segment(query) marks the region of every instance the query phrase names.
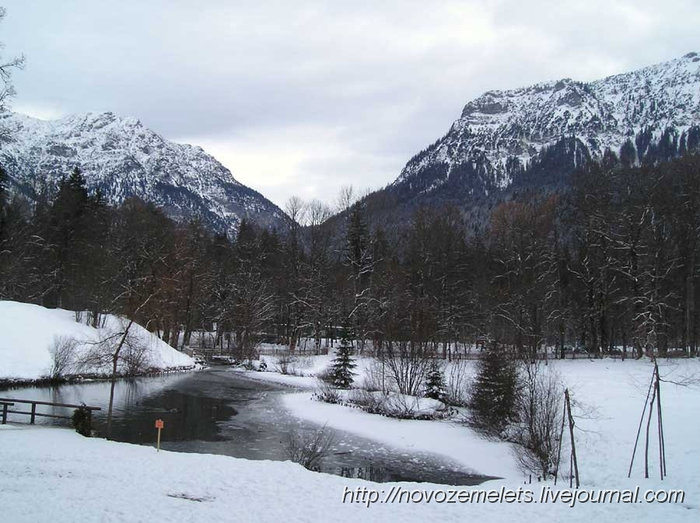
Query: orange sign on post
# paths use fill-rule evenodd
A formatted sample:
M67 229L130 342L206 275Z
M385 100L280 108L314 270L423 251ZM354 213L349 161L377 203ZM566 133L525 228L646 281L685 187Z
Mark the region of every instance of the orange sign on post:
M164 423L162 419L157 419L155 422L155 428L157 428L157 451L159 452L160 447L161 431L164 427Z

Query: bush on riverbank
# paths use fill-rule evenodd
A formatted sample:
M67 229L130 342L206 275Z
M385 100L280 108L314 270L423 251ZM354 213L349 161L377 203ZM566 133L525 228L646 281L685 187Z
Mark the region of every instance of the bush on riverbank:
M365 412L400 419L428 420L448 418L455 414L456 410L435 399L418 397L392 392L371 391L364 389L343 390L335 388L324 382L320 382L312 397L316 400L327 403L342 405L360 409Z

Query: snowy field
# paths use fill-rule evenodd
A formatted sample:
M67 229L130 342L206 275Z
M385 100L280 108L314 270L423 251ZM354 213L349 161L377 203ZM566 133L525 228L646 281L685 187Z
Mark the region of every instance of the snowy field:
M552 361L549 366L571 390L576 420L576 440L582 492L600 493L602 489L653 491L683 489L685 498L680 503L648 503L636 498L634 503L579 503L572 507L569 499L539 503L543 488L567 496L568 482L533 483L518 467L511 444L485 439L462 424L460 418L436 421L399 420L366 413L356 408L322 403L312 400L317 375L329 365L333 355L298 358L288 376L274 371L280 363L273 357L265 357L270 372L245 372L246 377L290 385L290 392L283 397L284 406L296 417L367 437L406 452L431 452L451 458L467 470L500 478L475 487L406 483L376 483L311 472L292 462L251 461L223 456L156 451L149 447L82 438L71 430L13 425L0 426L0 506L4 507L1 521L31 522L94 521L204 521L475 521L632 522L637 521L700 522L700 360L660 360L668 477L659 480L656 432L652 423L650 453L650 479L644 479L642 454L638 454L630 480L627 471L653 366L649 360L600 360ZM1 301L0 376L39 377L51 363L48 348L56 335L72 335L87 342L104 334L75 321L75 313ZM152 342L159 362L172 366L187 360L144 330L136 331ZM446 503L446 496L458 494L456 501L486 490L496 492L493 502ZM357 370L360 378L374 364L371 358L359 358ZM400 492L402 496L392 503L383 503L385 497ZM512 503L502 493L520 493ZM359 488L366 489L363 499L353 498ZM475 362L469 362L468 376L473 376ZM531 492L534 502L529 502L524 492Z
M638 468L630 481L624 478L650 365L640 362L578 362L560 369L580 398L586 398L587 418L579 421L580 460L583 489L606 488L685 489L686 499L680 504L614 503L606 504L558 502L554 503L495 502L449 503L436 501L453 495L459 500L486 490L497 498L503 492L531 492L538 501L543 485L523 485L505 444L485 442L462 427L442 422L399 421L309 401L308 393L292 393L286 404L298 415L359 432L409 448L437 450L485 472L500 472L507 477L475 487L450 487L428 484L380 484L311 472L291 462L250 461L223 456L164 452L148 447L84 438L69 430L0 425L0 502L4 508L3 520L10 522L208 522L249 521L270 522L434 521L524 522L537 521L698 522L700 496L697 389L664 385L669 477L663 483L655 478L644 480ZM665 375L680 378L698 370L696 361L677 366L663 366ZM396 503L382 503L385 497L398 494ZM408 503L409 499L423 498L419 503Z
M76 355L84 354L100 342L124 330L125 320L112 315L105 315L104 325L98 328L86 325L84 316L82 322L76 322L76 312L59 309L49 309L36 305L0 300L0 379L34 380L50 375L52 364L51 350L61 340L74 340L76 347ZM129 330L130 341L145 350L145 366L161 369L194 366L194 361L190 357L174 349L139 325L134 323ZM92 368L81 368L82 373L101 372L109 372L108 368Z

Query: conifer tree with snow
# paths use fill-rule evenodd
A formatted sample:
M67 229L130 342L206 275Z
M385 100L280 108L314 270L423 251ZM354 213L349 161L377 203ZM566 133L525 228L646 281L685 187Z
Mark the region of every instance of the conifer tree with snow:
M488 349L484 357L480 360L469 406L471 410L470 422L476 428L490 434L500 434L511 422L515 421L518 390L518 370L516 364L505 351L493 347Z
M444 379L442 371L437 361L433 361L427 376L425 384L425 397L445 402L446 394Z
M345 329L340 340L340 344L337 350L336 356L331 365L330 374L331 381L334 386L345 389L350 388L354 380L354 374L353 370L356 366L356 362L352 357L353 346L348 337L347 332Z

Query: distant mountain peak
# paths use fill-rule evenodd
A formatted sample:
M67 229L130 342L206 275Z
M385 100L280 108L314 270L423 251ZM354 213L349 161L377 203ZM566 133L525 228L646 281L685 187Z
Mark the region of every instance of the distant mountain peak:
M162 207L168 215L181 222L197 217L219 233L233 233L244 218L267 227L281 226L287 218L280 209L260 194L238 182L227 168L200 147L171 142L144 126L138 118L121 117L111 112L70 114L57 120L42 120L16 113L0 114L0 162L8 172L10 190L22 193L31 198L33 189L41 179L52 188L75 167L81 168L90 189L100 189L109 203L118 204L133 195Z
M700 124L700 54L692 52L679 58L591 82L581 82L566 78L510 90L490 90L466 104L459 119L455 121L446 135L410 160L389 189L402 193L402 199L411 199L449 187L450 194L475 195L509 189L523 173L542 160L542 155L554 148L567 149L560 154L570 154L569 163L560 167L563 172L580 160L601 158L608 150L619 155L624 145L633 162L638 163L649 156L651 150L659 154L668 154L697 147L698 128ZM657 150L663 139L672 143L660 145L665 151Z

